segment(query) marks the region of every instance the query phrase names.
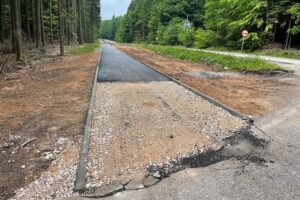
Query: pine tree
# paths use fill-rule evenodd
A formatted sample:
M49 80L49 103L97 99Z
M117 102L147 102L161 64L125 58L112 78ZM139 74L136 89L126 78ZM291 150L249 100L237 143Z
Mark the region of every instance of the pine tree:
M64 21L62 17L62 11L63 13L62 9L63 5L62 0L58 0L58 7L59 23L59 32L60 48L60 55L63 56L64 54L64 26L63 21Z

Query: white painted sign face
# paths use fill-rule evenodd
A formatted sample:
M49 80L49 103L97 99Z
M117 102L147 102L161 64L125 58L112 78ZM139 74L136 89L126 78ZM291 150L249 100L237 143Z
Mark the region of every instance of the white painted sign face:
M190 24L189 20L185 20L184 25L184 26L186 29L190 29L191 27L191 22Z
M243 29L242 34L243 37L247 37L249 34L250 33L246 30L244 30Z

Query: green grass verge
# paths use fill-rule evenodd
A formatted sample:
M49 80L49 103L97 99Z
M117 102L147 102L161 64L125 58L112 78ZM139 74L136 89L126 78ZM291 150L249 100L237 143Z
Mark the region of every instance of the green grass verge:
M77 46L79 45L75 46L67 46L66 49L66 54L75 55L77 55L87 53L93 52L95 49L99 48L99 41L98 41L94 43L88 43L83 45Z
M268 56L284 58L293 59L300 59L300 51L298 50L285 50L278 48L274 48L276 49L258 50L257 50L253 52L247 50L246 49L244 53L247 54L252 54L260 56ZM237 53L241 53L240 50L232 50L225 47L210 47L205 50L207 50L229 52Z
M207 65L214 65L226 70L246 70L251 71L268 70L281 69L277 65L267 62L258 58L237 58L232 56L220 55L216 54L197 51L190 50L177 47L164 46L152 45L137 45L135 46L148 49L160 54L170 56L184 60L189 60L193 62L206 64Z
M269 50L265 50L255 51L254 54L259 55L263 55L277 57L293 59L300 59L300 51L287 50L277 49L271 49Z

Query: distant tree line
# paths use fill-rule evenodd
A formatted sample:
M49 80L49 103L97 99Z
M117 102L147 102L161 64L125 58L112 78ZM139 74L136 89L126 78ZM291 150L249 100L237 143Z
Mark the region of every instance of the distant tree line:
M113 16L111 20L102 20L101 22L100 37L104 39L115 40L117 31L119 26L122 19L122 17L117 17Z
M102 29L102 36L116 40L120 42L144 42L168 45L179 45L194 46L202 48L214 46L224 46L232 48L240 48L242 42L241 33L243 29L247 29L250 33L245 42L245 46L249 49L256 49L265 44L273 42L281 43L286 49L292 46L300 48L300 0L217 0L133 0L130 5L127 13L122 19L118 18L119 22L119 26L111 32ZM192 24L192 29L185 29L183 25L187 17ZM111 29L112 25L116 19L109 21L105 21L105 26Z
M60 41L61 45L61 54L63 54L63 44L79 43L82 44L85 42L94 42L99 35L100 25L100 0L0 0L0 44L9 43L11 44L11 50L17 54L17 58L19 61L22 57L22 47L24 42L28 42L35 43L36 48L45 48L47 43L53 44L56 41Z

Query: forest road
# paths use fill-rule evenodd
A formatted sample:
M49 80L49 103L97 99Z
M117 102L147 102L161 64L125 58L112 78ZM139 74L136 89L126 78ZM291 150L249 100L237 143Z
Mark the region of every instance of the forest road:
M163 180L155 186L143 190L135 191L126 191L107 198L111 200L115 199L134 200L162 200L187 199L191 200L206 199L260 199L264 200L269 199L300 199L300 107L300 65L294 65L295 73L291 80L296 86L294 94L289 97L289 102L280 108L257 119L254 123L271 138L271 142L267 148L260 154L266 161L265 165L260 165L253 163L247 163L234 159L223 161L203 168L187 169L171 175L171 177Z
M292 94L288 96L289 100L286 104L274 111L266 114L254 121L255 125L271 138L270 144L259 153L259 157L265 158L266 163L260 164L234 159L225 160L209 166L200 168L192 168L181 171L170 176L152 187L141 190L125 191L104 199L115 200L176 200L223 199L259 199L263 200L270 199L300 199L300 111L300 65L294 65L295 72L293 76L289 78L292 84L295 84L295 90ZM82 200L86 198L73 198ZM241 151L238 147L237 152Z
M102 58L100 64L100 69L98 79L99 82L137 82L158 81L169 81L169 79L152 69L144 65L116 49L107 44L103 44L102 49Z

